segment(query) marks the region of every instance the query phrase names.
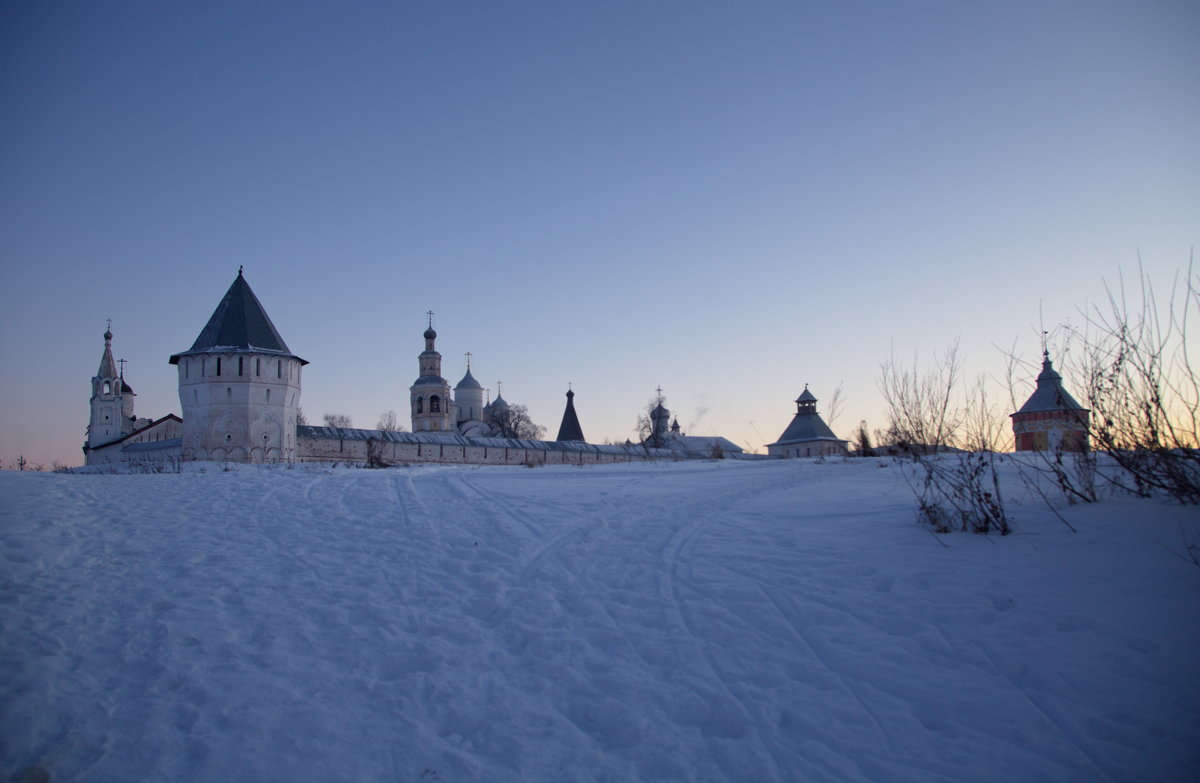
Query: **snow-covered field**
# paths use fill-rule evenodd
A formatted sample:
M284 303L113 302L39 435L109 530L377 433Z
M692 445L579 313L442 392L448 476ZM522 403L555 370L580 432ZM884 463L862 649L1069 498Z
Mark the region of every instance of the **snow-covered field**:
M890 462L736 462L541 468L255 469L162 475L0 474L0 779L68 781L1192 781L1200 779L1200 569L1183 558L1185 533L1200 542L1200 511L1163 502L1129 499L1063 509L1077 535L1034 501L1012 503L1018 531L1008 538L931 534L914 524L912 496Z

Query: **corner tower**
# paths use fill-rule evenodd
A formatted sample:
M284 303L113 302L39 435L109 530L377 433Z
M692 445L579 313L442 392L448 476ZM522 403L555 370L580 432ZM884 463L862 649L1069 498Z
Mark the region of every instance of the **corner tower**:
M239 273L190 349L170 357L170 363L178 366L179 393L183 417L183 459L188 460L221 460L263 462L294 460L296 447L296 422L301 386L301 369L307 362L291 353L239 269Z
M432 312L429 312L429 327L424 331L425 349L419 356L419 377L410 388L410 400L413 432L432 431L454 431L454 419L449 384L441 375L441 355L435 349L437 333L432 326Z
M789 458L846 454L847 441L838 438L820 416L817 411L817 399L809 390L806 383L804 390L795 401L796 412L791 422L776 442L767 445L768 456Z
M1074 399L1062 385L1062 377L1053 367L1047 350L1044 349L1042 370L1037 377L1035 390L1018 412L1011 415L1016 451L1070 451L1083 452L1089 450L1089 420L1090 412Z

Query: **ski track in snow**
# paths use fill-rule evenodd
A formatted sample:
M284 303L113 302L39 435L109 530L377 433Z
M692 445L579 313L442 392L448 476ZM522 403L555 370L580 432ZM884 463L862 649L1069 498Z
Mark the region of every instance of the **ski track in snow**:
M1015 497L1018 533L1000 540L953 534L940 546L913 523L912 499L888 462L866 461L660 464L525 469L434 466L376 471L319 468L207 470L176 475L0 475L0 780L105 781L329 781L828 781L1193 780L1200 771L1200 571L1179 557L1180 528L1200 541L1196 510L1132 499L1062 510L1082 532L1073 536L1042 507Z

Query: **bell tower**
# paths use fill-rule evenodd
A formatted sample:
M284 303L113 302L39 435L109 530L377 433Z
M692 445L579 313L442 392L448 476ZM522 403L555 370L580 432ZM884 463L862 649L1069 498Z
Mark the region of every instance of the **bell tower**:
M104 334L104 349L97 374L93 377L90 402L90 418L84 450L85 454L91 449L118 439L132 431L134 422L134 392L124 381L122 372L118 372L112 351L111 320Z
M455 419L449 383L441 376L441 354L434 348L437 334L432 325L433 312L429 311L429 324L424 333L425 349L419 356L419 377L410 388L410 401L413 432L434 431L455 431Z

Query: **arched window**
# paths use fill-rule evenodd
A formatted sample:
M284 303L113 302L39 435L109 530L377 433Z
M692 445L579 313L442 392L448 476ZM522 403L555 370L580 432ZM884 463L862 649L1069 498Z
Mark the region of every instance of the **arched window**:
M418 397L416 401L416 413L420 414L424 412L424 397Z
M430 412L440 412L440 398L436 395L430 396Z
M103 391L102 393L107 395L111 393L111 384L106 381L103 385Z

